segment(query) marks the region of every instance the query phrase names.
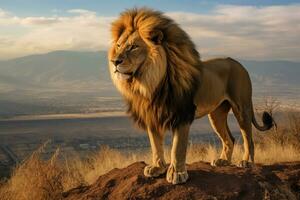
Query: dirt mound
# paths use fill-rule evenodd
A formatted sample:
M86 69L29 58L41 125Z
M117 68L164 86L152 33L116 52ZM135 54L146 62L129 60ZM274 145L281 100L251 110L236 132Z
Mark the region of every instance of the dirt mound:
M215 200L220 199L247 199L251 200L270 199L300 199L300 162L294 163L284 163L267 166L257 166L251 169L242 169L234 166L213 168L207 163L199 162L188 165L188 170L190 178L186 184L180 185L170 185L165 179L165 175L158 178L146 178L143 174L143 169L146 163L138 162L131 165L123 169L114 169L104 175L100 176L98 180L93 184L89 186L84 186L73 189L63 194L66 200L99 200L106 199L110 200L127 199L170 199L174 200L195 199Z

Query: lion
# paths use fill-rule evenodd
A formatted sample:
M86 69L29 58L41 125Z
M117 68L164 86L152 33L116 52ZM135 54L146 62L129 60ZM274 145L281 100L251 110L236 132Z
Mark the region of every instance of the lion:
M135 8L124 11L111 25L112 44L108 54L110 74L113 82L124 98L128 108L127 112L133 119L137 125L148 133L152 152L152 163L144 167L144 175L148 177L158 177L166 172L166 179L169 183L176 184L187 182L188 176L186 165L186 154L188 143L188 137L190 126L195 119L208 115L212 127L222 142L223 148L219 159L212 161L212 166L221 166L230 165L233 151L234 139L228 127L227 116L231 108L238 121L243 138L244 146L244 154L239 167L251 167L254 162L254 146L252 136L251 123L259 130L264 131L270 129L273 125L273 119L269 113L264 112L262 117L263 127L258 124L254 115L252 100L252 88L250 78L244 67L237 61L231 58L219 58L206 61L202 61L193 43L187 33L183 30L171 19L161 12L146 8ZM173 132L173 136L170 165L168 167L165 161L163 148L165 132L169 130Z

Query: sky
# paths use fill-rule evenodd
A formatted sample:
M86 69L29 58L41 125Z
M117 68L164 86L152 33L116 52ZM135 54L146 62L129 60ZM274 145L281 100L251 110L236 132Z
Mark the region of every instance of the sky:
M95 0L0 0L0 60L4 60L34 54L40 54L58 50L91 51L107 50L111 41L109 29L111 23L121 11L135 6L139 7L144 6L160 10L173 19L191 36L203 58L207 58L215 56L230 56L235 58L261 60L281 60L300 61L300 1L266 0L257 0L249 1L243 0L213 1L209 0L195 1L188 0L182 1L150 0L152 1L140 0L107 1Z

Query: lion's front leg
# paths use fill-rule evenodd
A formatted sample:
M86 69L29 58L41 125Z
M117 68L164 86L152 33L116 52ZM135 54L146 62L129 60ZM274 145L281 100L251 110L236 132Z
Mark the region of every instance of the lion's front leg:
M156 177L160 175L165 173L167 169L167 166L164 157L164 151L163 147L164 137L164 133L159 132L148 129L148 134L152 151L152 164L148 165L144 168L144 175L148 177Z
M190 125L188 124L189 125L185 125L178 128L173 131L173 140L171 154L171 162L167 172L167 176L166 178L168 182L174 184L178 184L186 182L188 178L188 174L186 168L185 161L186 163L186 154L188 141L188 137Z

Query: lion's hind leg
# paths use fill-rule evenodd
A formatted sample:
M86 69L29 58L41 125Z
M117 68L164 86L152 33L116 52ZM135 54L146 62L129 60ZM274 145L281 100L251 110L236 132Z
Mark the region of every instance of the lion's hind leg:
M215 160L212 161L211 165L214 166L223 166L230 165L233 151L234 144L234 140L233 136L232 136L227 123L227 119L228 113L231 107L229 103L225 101L214 111L208 115L211 125L214 130L221 140L222 142L222 152L219 159Z
M244 151L243 158L237 166L246 168L251 167L254 163L254 145L252 135L252 114L251 109L252 109L251 105L249 106L239 106L241 107L234 106L232 107L235 117L236 117L239 124L241 133L243 138ZM249 157L250 159L251 162L249 162Z

